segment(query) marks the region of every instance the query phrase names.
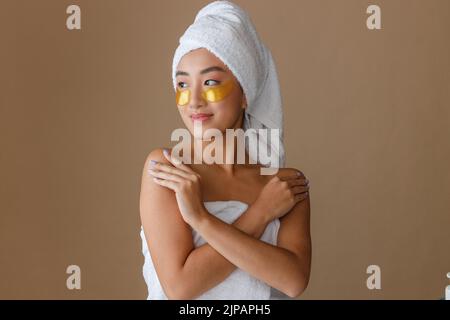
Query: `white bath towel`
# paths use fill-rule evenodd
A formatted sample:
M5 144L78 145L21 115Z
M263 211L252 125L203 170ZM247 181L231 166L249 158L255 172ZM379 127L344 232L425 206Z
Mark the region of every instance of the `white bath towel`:
M214 287L194 299L197 300L203 300L207 299L212 300L265 300L269 299L273 300L280 299L279 292L265 283L247 273L241 269L237 268L223 281L218 285ZM147 300L166 300L168 299L160 283L149 252L143 228L141 227L142 252L144 256L145 260L143 268L143 275L148 288ZM225 201L210 201L204 202L206 209L212 214L226 223L231 224L237 219L247 210L248 206L246 203L235 200L229 200ZM265 242L273 245L277 245L277 240L280 223L279 219L273 219L267 226L260 239ZM206 242L194 228L192 231L194 246L197 248Z
M250 134L261 144L277 155L278 163L270 163L270 167L285 167L285 150L283 142L283 118L282 101L276 68L271 52L261 41L247 13L237 5L229 1L222 0L212 2L201 9L196 16L194 21L180 38L179 43L174 55L172 70L173 84L175 91L177 86L175 75L179 61L189 51L200 48L206 48L222 61L232 72L242 86L247 100L247 108L245 114L243 129L279 129L278 143L265 140L261 140L265 135ZM250 148L246 145L247 152L252 159L260 161L256 149Z

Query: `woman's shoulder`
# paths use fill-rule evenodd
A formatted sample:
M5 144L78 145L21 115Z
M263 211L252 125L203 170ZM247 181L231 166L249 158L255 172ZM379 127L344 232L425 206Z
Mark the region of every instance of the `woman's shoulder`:
M164 149L168 149L170 152L171 148L167 148L161 147L160 148L156 148L150 151L146 158L145 162L145 166L147 166L151 160L153 160L164 163L169 163L169 162L164 155L163 152Z
M295 175L299 175L299 177L304 178L306 178L305 177L304 173L300 170L296 168L292 168L290 167L288 168L279 168L277 172L273 174L269 175L262 176L265 183L269 182L272 178L276 176L281 179L287 177L289 177Z
M305 177L304 173L300 170L296 168L279 168L278 172L275 174L280 178L289 176L297 174L298 175L303 178Z

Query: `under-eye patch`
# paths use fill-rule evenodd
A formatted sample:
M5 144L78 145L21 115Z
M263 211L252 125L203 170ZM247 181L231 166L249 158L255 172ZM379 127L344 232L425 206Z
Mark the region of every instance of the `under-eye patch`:
M231 92L234 86L234 81L231 79L223 83L213 87L205 89L202 93L203 99L209 102L218 102L226 98ZM190 89L181 89L177 88L176 93L176 101L177 105L182 106L187 105L189 102L191 97L191 93Z

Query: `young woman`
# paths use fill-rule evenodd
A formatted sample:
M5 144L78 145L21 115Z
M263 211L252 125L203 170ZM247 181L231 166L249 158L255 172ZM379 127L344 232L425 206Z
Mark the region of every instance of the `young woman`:
M265 123L269 111L281 112L275 69L270 67L273 63L271 56L259 40L248 17L242 9L228 1L214 1L201 10L193 23L182 37L174 58L173 77L178 109L185 125L200 148L191 145L191 155L178 157L169 148L153 150L147 157L143 172L140 200L141 234L145 259L143 271L148 288L148 299L271 299L271 287L293 298L299 296L308 285L311 261L309 182L300 170L281 167L275 174L261 175L263 165L250 163L250 158L256 158L245 151L245 163L238 163L236 137L233 145L235 157L231 163L225 161L211 164L194 163L194 157L203 155L205 149L212 142L194 134L194 124L202 124L202 133L209 129L217 129L225 136L226 129L245 129L256 127L255 123ZM278 150L283 165L284 147L272 148L272 140L269 146L274 153ZM229 147L228 141L223 146L223 155Z

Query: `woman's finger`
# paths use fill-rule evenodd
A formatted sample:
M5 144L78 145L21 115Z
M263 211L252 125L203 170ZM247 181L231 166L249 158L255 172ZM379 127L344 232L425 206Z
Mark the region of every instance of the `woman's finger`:
M174 191L175 192L177 192L178 188L178 184L172 181L168 180L161 179L154 176L153 181L156 183L160 185L168 188Z
M179 169L185 172L186 172L187 175L185 175L186 178L192 180L190 181L195 181L196 177L197 178L201 176L193 170L190 166L184 164L181 159L177 156L171 154L170 155L168 150L164 149L163 153L167 159Z
M296 202L299 202L305 200L308 196L309 192L305 192L301 193L295 194L294 198Z
M309 191L309 186L295 186L291 188L292 192L295 194L301 193Z
M153 169L157 171L161 171L180 176L181 177L185 178L189 178L189 174L180 169L177 168L166 164L164 163L158 162L154 160L151 160L151 164L150 164L149 168Z
M299 178L300 177L296 174L292 174L294 175L284 176L286 177L280 177L280 180L285 181L289 181L294 180Z
M194 173L194 171L190 167L183 163L181 159L177 156L173 155L170 153L169 153L168 149L163 149L163 153L166 158L170 162L176 167L188 173Z
M291 187L299 185L309 185L309 180L305 178L300 178L293 180L289 180L288 183L289 187Z
M279 179L282 180L287 181L294 180L299 178L306 179L306 178L302 172L301 171L297 171L297 172L288 176L282 177Z
M185 178L179 176L179 175L174 174L162 171L155 170L151 168L149 168L148 172L153 176L161 179L168 180L176 182L183 182L181 181Z

